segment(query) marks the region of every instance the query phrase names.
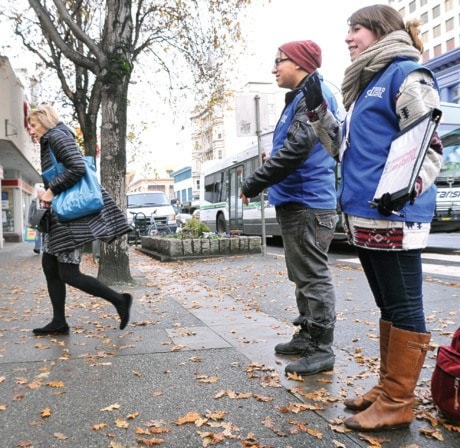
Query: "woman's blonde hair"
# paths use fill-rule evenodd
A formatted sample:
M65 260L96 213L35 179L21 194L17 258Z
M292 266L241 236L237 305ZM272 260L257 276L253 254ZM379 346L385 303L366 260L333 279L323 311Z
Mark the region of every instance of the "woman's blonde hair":
M400 13L389 5L377 4L361 8L352 14L348 21L349 26L361 25L373 32L379 39L395 31L402 30L407 31L412 40L414 47L423 53L423 43L419 36L422 22L419 18L410 20L405 23Z
M29 113L28 118L29 124L32 117L48 130L54 128L60 120L60 118L56 110L50 105L45 104L33 109Z

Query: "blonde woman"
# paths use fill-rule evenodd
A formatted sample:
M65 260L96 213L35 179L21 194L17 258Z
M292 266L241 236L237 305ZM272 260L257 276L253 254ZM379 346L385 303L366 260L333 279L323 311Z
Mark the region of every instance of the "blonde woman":
M96 279L80 272L80 265L83 245L98 239L109 243L116 238L129 232L130 228L122 212L103 188L104 209L98 214L62 223L50 212L49 232L43 234L42 265L53 310L53 319L44 327L32 329L35 335L60 334L68 334L70 330L65 317L66 285L69 285L94 296L101 297L114 305L120 317L120 329L124 329L129 321L132 298L130 294L116 292ZM64 165L67 170L48 182L44 179L45 191L40 199L50 204L54 196L71 187L85 174L86 166L71 130L61 122L55 109L47 104L31 111L28 118L32 138L40 144L41 168L43 172L52 166L50 152L51 148L56 159Z

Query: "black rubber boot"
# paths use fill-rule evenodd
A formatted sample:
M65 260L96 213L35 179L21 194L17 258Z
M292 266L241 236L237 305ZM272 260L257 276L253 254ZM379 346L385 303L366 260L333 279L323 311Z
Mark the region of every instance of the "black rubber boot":
M307 347L298 360L287 365L285 369L285 373L295 373L306 376L316 374L325 371L329 371L333 369L335 361L335 356L332 347L334 328L323 329L323 328L314 327L309 330L310 340Z
M299 332L295 333L290 341L286 343L280 343L275 346L275 354L292 355L301 355L307 348L309 344L310 339L308 333L305 329L301 328Z

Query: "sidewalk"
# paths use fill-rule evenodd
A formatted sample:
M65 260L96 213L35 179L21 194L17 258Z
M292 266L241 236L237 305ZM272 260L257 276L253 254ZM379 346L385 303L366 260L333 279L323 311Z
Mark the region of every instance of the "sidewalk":
M359 269L332 266L338 293L338 317L335 341L336 361L335 371L304 378L304 382L288 379L283 373L289 358L274 355L273 348L276 343L290 338L295 310L292 284L287 281L283 258L255 255L176 263L161 263L132 249L130 260L135 284L123 287L134 296L132 319L125 331L118 330L118 319L110 304L72 289L68 293L67 315L71 331L69 336L34 337L30 329L48 323L51 311L39 257L33 253L31 243L7 243L0 254L0 448L30 447L39 448L118 448L152 446L175 448L212 446L274 448L331 447L457 447L460 443L460 434L442 425L434 426L436 414L429 399L429 381L434 364L434 352L427 357L417 392L422 401L417 406L417 418L408 429L364 434L348 431L341 422L349 415L341 403L345 397L374 383L378 342L375 310L358 280L364 275ZM448 343L447 335L458 326L458 285L429 283L425 284L425 296L434 298L426 307L435 343ZM87 255L81 267L84 272L95 275L98 268Z

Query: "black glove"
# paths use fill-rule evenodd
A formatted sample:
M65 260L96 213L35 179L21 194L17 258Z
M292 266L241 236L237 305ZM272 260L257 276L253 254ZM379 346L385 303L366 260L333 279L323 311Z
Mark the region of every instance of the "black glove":
M320 106L324 99L323 98L320 79L317 72L314 72L308 76L304 86L301 88L304 94L307 110L311 111L315 109Z
M391 197L390 193L386 193L382 195L378 202L378 212L385 216L389 216L393 214L392 212L397 212L401 210L406 204L406 203L410 201L410 204L413 205L416 195L415 189L414 191L399 198L391 201Z

